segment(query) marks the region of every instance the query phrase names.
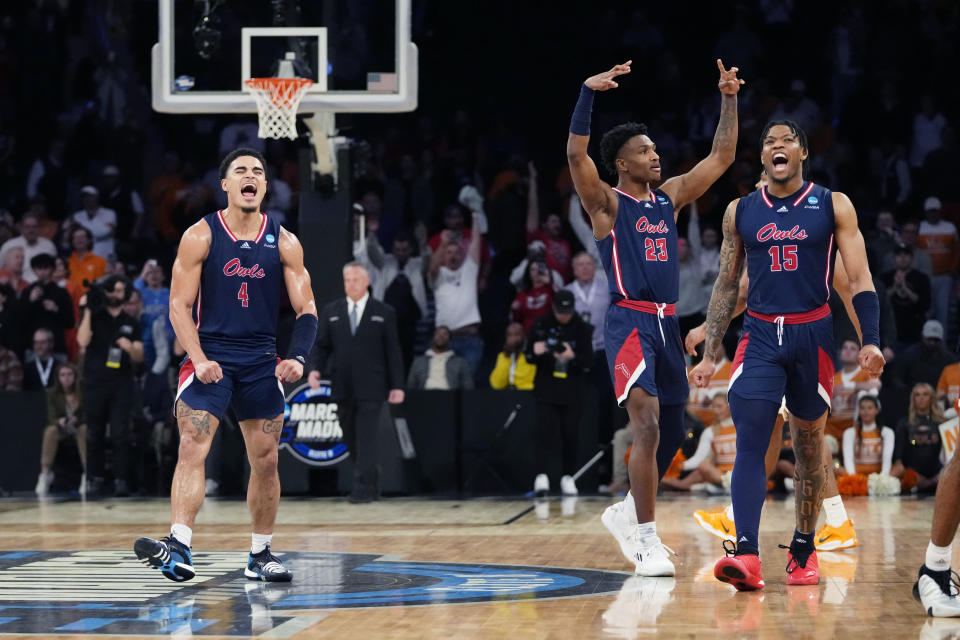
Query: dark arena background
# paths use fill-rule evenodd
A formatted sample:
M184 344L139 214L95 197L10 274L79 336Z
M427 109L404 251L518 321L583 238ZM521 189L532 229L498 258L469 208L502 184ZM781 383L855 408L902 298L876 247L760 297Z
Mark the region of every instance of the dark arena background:
M15 0L0 4L0 470L0 635L32 637L405 638L960 638L960 618L930 616L911 593L929 546L935 504L957 503L960 372L960 164L957 153L960 4L944 0L546 3L458 0ZM594 98L588 153L610 187L619 181L602 163L600 139L612 126L645 122L665 179L684 174L711 152L721 108L717 61L739 70L737 148L722 176L676 217L679 327L684 338L704 321L720 262L721 224L727 203L757 191L763 126L770 120L792 120L807 133L806 180L850 196L879 302L879 347L887 363L879 379L860 369L858 332L836 290L829 297L836 351L826 356L832 400L824 435L841 499L829 499L817 524L819 584L793 587L782 569L795 524L794 451L788 417L760 523L765 588L741 593L714 578L723 536L733 540L729 463L738 445L726 400L744 320L732 319L714 378L705 389L690 384L682 443L657 491L656 530L676 571L673 577L638 576L600 516L627 497L633 429L612 388L602 328L611 290L568 166L566 143L583 81L630 60L632 70ZM185 230L228 204L217 167L238 146L262 153L267 187L259 210L299 238L322 326L349 346L350 383L314 347L299 381L286 383L276 462L282 491L271 548L294 575L292 582L262 582L243 575L251 524L246 498L251 473L236 404L223 414L203 464L203 504L192 531L194 580L173 583L136 560L133 540L168 532L174 472L183 451L174 398L193 382L169 316L172 268ZM274 115L272 138L245 79L306 77L300 108ZM354 260L370 276L369 306L349 333L343 267ZM288 357L297 313L284 293L277 322L276 355ZM350 405L352 392L387 379L378 401ZM239 315L248 302L245 281L230 312ZM242 257L230 276L257 277ZM688 370L700 361L704 348L690 346ZM875 432L860 414L878 407Z

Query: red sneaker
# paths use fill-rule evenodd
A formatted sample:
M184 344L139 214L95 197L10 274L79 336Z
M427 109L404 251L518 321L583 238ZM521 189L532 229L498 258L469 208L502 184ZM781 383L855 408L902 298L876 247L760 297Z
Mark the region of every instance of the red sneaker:
M738 591L749 591L761 589L765 586L761 573L761 563L758 556L750 554L736 555L736 546L732 544L728 547L728 541L724 541L724 548L727 553L726 557L722 558L715 564L714 575L718 580L732 584Z
M788 551L788 563L786 568L787 576L786 585L815 585L819 583L819 565L816 551L812 552L806 559L805 562L800 558L795 558L792 551Z

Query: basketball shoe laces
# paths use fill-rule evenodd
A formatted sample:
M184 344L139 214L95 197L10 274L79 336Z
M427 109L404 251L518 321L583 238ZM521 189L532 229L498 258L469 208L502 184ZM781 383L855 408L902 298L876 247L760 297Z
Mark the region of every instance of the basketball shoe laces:
M722 542L722 546L724 550L727 557L731 557L739 555L756 555L754 554L749 554L740 552L737 544L730 540L724 539Z
M933 579L940 587L942 592L950 597L957 597L960 593L960 575L955 571L931 571L925 574Z
M658 543L651 545L645 545L642 541L646 536L641 537L639 534L634 533L629 538L630 543L636 548L656 549L661 548L670 554L677 556L678 554L671 548L658 539Z
M787 574L791 574L798 568L805 568L808 560L815 550L808 551L806 550L795 550L792 545L786 546L778 543L778 547L782 549L787 549L790 551L791 557L785 569Z

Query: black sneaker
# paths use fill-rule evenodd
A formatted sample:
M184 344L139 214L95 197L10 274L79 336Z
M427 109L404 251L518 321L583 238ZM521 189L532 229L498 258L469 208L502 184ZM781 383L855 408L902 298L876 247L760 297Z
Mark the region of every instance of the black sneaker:
M137 539L134 546L134 551L140 561L147 566L158 569L167 578L173 581L180 582L192 579L195 575L190 549L172 536L167 536L159 540L145 537Z
M256 554L251 553L248 557L248 561L244 573L247 578L254 580L260 580L266 582L290 582L292 579L292 573L284 567L280 560L272 554L268 543L264 550Z

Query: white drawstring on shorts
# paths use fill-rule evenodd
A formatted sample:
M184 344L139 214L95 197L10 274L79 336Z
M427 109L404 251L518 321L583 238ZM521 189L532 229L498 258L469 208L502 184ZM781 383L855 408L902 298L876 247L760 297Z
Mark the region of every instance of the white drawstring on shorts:
M784 325L785 317L781 315L776 317L774 321L777 327L778 346L782 346L782 339L784 328L783 330Z
M667 305L664 303L655 303L657 308L658 325L659 327L663 344L665 345L665 336L662 324L662 321L664 317L664 310Z

